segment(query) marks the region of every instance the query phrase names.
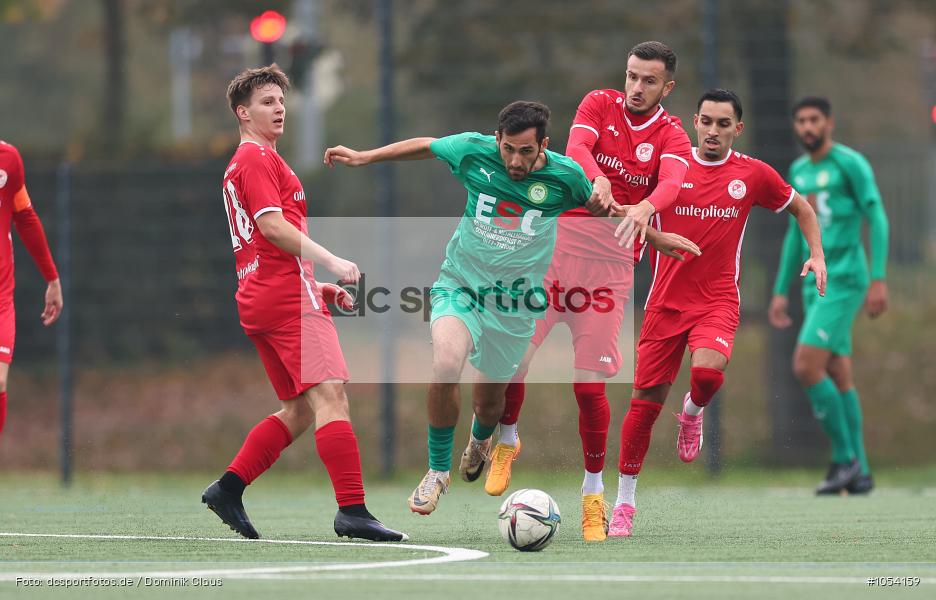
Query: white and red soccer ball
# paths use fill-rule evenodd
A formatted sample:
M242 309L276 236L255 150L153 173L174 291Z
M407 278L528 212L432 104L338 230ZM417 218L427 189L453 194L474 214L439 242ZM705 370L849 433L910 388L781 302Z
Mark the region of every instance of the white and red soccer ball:
M499 515L499 529L502 536L511 546L520 551L538 551L548 546L557 533L561 520L558 504L546 493L536 489L521 489L511 494L502 504Z

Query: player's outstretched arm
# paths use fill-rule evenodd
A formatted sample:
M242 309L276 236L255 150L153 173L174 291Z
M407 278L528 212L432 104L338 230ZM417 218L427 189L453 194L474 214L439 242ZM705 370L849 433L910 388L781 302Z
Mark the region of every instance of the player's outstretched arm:
M268 241L281 250L291 255L311 261L324 267L337 276L345 283L356 283L360 277L360 272L356 264L336 256L319 244L315 242L286 220L280 211L270 211L257 218L257 225L263 235Z
M818 220L814 211L807 201L800 195L794 191L794 197L787 209L794 217L809 247L810 257L804 264L800 274L802 278L810 271L815 272L817 289L821 297L825 295L827 273Z
M401 141L371 150L359 151L343 146L329 147L325 152L323 161L327 166L332 167L336 164L352 167L363 166L377 162L397 160L420 160L433 158L435 154L431 153L430 144L436 138L426 137L421 137Z

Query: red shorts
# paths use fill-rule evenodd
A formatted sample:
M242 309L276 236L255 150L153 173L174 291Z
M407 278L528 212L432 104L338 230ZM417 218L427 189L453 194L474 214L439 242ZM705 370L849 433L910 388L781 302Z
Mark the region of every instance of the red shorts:
M0 303L0 362L8 364L12 363L15 339L15 312L12 300L5 302Z
M611 378L619 371L622 359L618 343L622 323L633 285L633 264L628 261L617 262L603 259L590 259L556 252L543 284L549 295L550 304L544 319L538 320L531 343L540 346L554 326L560 322L566 323L572 334L576 369L595 371Z
M318 384L329 379L348 380L349 375L332 318L329 314L316 311L305 315L273 330L247 335L257 348L269 378L280 400L292 399Z
M706 348L716 350L730 359L735 333L739 324L738 309L733 307L716 307L702 312L654 311L646 312L638 343L634 384L635 389L646 389L660 384L673 382L679 371L686 346L693 352L698 348Z

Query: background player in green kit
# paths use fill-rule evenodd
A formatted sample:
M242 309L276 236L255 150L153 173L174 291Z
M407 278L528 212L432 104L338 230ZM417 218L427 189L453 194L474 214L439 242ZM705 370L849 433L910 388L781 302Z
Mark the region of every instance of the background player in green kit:
M503 411L504 391L522 359L535 328L535 319L545 311L547 299L541 284L551 260L556 236L556 217L562 212L588 203L592 187L577 162L547 149L548 107L536 102L514 102L501 111L495 136L467 132L439 139L427 137L416 138L361 152L340 146L326 150L324 163L360 166L381 161L437 158L446 163L468 192L465 212L447 247L440 274L431 291L432 315L433 373L427 400L429 416L429 471L408 500L411 511L429 515L449 486L453 439L460 406L459 383L466 358L480 371L473 389L474 420L472 438L485 439L491 436ZM603 208L596 202L589 206L598 214Z
M807 152L791 164L790 181L796 190L807 198L817 213L828 270L828 285L825 297L817 297L812 280L803 283L804 319L793 359L794 373L810 398L814 414L831 440L832 462L826 478L816 489L817 494L835 494L846 488L850 493L867 493L874 487L863 442L861 407L852 376L852 326L863 304L871 318L879 316L887 307L886 267L888 243L888 221L871 167L861 154L830 139L833 128L830 103L826 98L806 97L796 104L793 111L795 133ZM806 245L795 223L791 221L785 240L768 317L773 326L784 329L793 323L787 312L787 293L793 274L801 262ZM861 235L862 222L866 220L869 226L871 263L870 274Z

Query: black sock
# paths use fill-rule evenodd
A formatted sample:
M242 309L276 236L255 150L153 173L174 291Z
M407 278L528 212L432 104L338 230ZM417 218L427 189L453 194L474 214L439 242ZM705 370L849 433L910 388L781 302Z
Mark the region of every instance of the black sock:
M240 498L243 495L246 485L240 477L235 473L231 471L226 471L219 480L220 487L225 491Z
M339 507L339 511L348 515L369 518L373 519L374 518L367 509L365 504L355 504L342 507Z

